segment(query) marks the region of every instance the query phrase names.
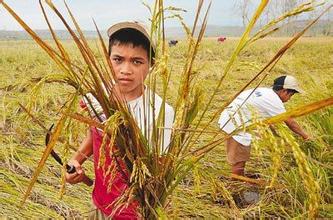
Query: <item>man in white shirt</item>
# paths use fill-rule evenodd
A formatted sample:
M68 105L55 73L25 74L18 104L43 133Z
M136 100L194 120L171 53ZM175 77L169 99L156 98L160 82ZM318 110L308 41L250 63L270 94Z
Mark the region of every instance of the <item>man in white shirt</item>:
M238 95L228 107L222 112L218 123L221 129L228 134L230 134L235 130L251 124L254 118L259 119L263 119L275 116L286 112L285 108L283 103L287 102L296 93L301 93L302 91L299 87L297 80L292 76L287 75L278 77L274 81L273 88L260 88L247 90ZM238 175L244 175L244 170L246 162L249 160L250 154L252 136L249 132L240 131L226 140L227 161L231 165L232 173ZM309 139L308 135L293 118L285 120L286 125L295 133L301 136L305 140Z

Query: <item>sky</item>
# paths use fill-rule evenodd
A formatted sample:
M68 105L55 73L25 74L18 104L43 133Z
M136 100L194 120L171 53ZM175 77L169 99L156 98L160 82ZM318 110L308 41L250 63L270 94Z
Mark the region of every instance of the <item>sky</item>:
M99 29L106 29L114 23L121 21L129 21L136 20L145 23L147 23L150 16L147 8L142 4L142 0L68 0L66 1L83 30L95 30L92 19L96 21ZM208 25L233 26L242 26L241 16L237 11L235 4L236 0L212 0L212 6L209 14ZM47 29L46 23L42 15L38 0L4 0L4 2L10 6L32 29ZM165 6L172 6L184 9L188 12L181 13L187 25L191 25L193 22L198 0L165 0ZM22 30L18 24L0 4L0 30ZM44 4L54 29L65 29L61 22L56 17L52 11ZM63 0L54 0L52 1L65 16L66 12L64 5ZM166 27L175 27L180 26L180 22L175 19L169 19L165 22ZM207 8L209 1L205 1L205 8ZM153 0L145 0L150 4Z

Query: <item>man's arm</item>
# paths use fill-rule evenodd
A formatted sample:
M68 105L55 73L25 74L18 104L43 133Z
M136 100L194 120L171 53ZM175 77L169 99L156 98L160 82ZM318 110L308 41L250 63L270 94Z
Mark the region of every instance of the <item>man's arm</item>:
M299 135L305 140L309 140L310 138L309 136L300 126L293 118L288 118L290 119L285 120L286 125L295 133Z
M88 130L86 138L84 139L79 148L72 157L68 164L74 165L75 169L76 167L76 172L72 174L66 173L66 181L72 184L78 183L82 181L84 177L84 171L81 166L87 158L91 156L93 152L92 139L91 131L89 130Z

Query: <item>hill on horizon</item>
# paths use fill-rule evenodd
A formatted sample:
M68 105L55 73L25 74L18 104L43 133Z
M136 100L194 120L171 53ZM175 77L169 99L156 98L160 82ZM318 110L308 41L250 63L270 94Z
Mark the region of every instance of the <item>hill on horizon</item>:
M244 27L238 26L229 26L207 25L205 37L215 37L219 36L234 37L240 37L244 30ZM311 28L305 34L305 36L333 36L333 25L331 21L327 20L320 20ZM305 27L309 20L300 20L291 22L282 26L280 30L275 33L271 36L279 37L286 36L290 36L300 31ZM0 30L0 40L20 40L31 39L29 35L24 31L14 31ZM166 28L166 38L184 38L185 34L184 30L180 27L170 27ZM64 40L71 39L69 33L65 30L57 30L55 31L59 38ZM49 30L35 30L40 37L44 39L51 39L52 37ZM87 38L97 38L97 31L83 31L83 32ZM101 30L101 34L102 33L106 33L106 30ZM255 28L254 31L258 30L260 28ZM108 36L104 35L105 39ZM201 28L199 26L197 30Z

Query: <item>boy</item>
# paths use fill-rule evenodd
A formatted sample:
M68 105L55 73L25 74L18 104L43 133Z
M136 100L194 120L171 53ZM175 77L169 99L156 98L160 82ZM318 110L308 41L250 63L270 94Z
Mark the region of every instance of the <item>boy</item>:
M238 128L240 128L244 125L250 125L252 118L252 113L255 112L260 119L263 119L275 116L283 113L286 111L283 103L287 102L296 93L300 93L303 91L299 88L297 80L294 77L286 75L288 76L281 76L274 80L273 88L258 88L253 91L253 89L247 90L241 93L235 99L221 114L219 121L220 128L224 131L229 134ZM226 140L227 161L231 164L232 173L238 175L244 176L245 163L249 160L250 154L251 134L244 132L239 132ZM298 124L294 119L290 118L285 121L285 124L295 133L301 136L304 140L308 140L310 138L307 134Z
M152 112L154 111L157 118L162 104L162 99L156 94L152 95L153 92L146 88L143 83L154 60L155 53L153 44L146 29L140 24L136 22L122 22L116 24L109 28L108 32L109 40L109 54L116 79L116 88L127 103L132 114L145 137L149 140L153 121L153 116ZM91 128L88 132L86 137L80 146L79 149L73 156L69 163L74 165L77 173L71 174L66 173L66 181L72 184L78 183L83 180L84 172L81 166L88 156L94 155L94 164L95 176L94 189L92 195L93 202L96 209L95 214L90 218L107 218L114 212L112 219L135 219L139 218L137 211L137 203L133 202L127 207L122 207L118 210L113 210L113 203L127 189L126 175L128 175L125 169L118 167L110 174L104 174L102 167L98 167L99 157L99 150L101 146L103 135L101 131L95 128ZM165 127L169 128L173 126L174 112L171 106L165 103ZM163 150L170 144L171 129L164 129L164 135ZM106 155L105 167L110 165L113 159L110 155ZM152 108L151 102L153 96L155 99L155 109ZM111 181L111 189L108 190L109 181ZM93 102L94 98L90 97ZM144 125L148 124L148 128Z

